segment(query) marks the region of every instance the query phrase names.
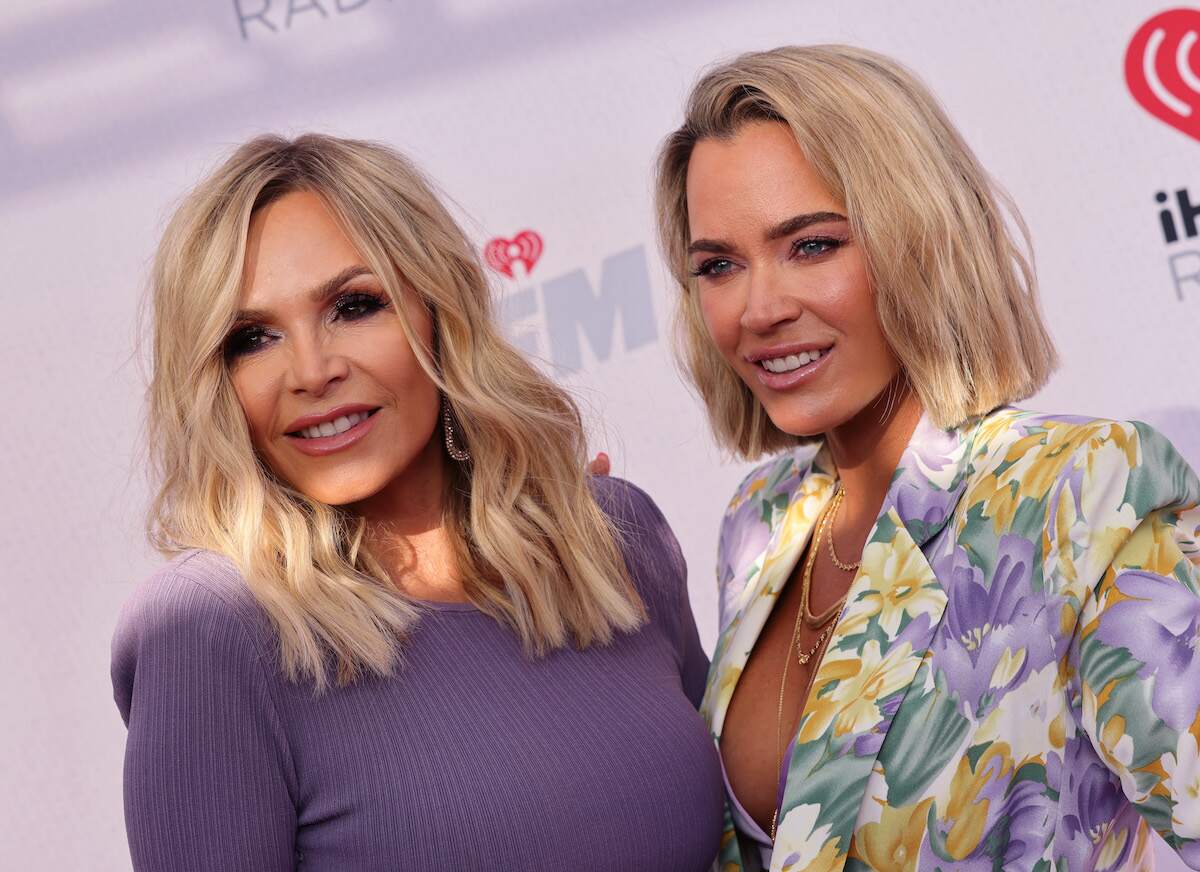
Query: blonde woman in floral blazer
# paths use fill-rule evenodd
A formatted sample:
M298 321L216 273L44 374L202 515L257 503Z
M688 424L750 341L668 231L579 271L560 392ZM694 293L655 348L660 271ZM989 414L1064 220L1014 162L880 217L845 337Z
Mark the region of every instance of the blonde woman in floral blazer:
M659 160L658 202L663 242L681 290L681 320L689 365L719 440L745 458L773 455L744 481L727 508L719 543L720 635L702 708L722 755L728 791L721 870L1114 870L1151 868L1150 829L1157 830L1191 867L1200 869L1200 482L1164 437L1142 424L1026 412L1011 406L1045 384L1056 358L1036 306L1033 276L998 207L1002 199L929 93L911 74L886 57L846 47L822 46L748 54L710 72L695 86L682 127L667 140Z

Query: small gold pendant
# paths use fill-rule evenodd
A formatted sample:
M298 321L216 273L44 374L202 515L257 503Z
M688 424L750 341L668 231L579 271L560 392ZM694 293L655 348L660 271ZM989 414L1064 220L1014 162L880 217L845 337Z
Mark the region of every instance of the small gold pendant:
M797 658L798 662L801 666L806 665L821 646L829 632L828 626L819 636L815 644L808 652L802 653L797 652Z

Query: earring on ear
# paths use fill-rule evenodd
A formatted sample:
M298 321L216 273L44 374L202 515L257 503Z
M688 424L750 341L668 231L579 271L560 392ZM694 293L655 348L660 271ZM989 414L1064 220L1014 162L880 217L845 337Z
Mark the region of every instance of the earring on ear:
M442 398L442 420L445 445L447 452L452 459L459 462L470 462L471 456L468 450L458 445L455 440L455 431L453 423L453 417L447 397L443 393Z

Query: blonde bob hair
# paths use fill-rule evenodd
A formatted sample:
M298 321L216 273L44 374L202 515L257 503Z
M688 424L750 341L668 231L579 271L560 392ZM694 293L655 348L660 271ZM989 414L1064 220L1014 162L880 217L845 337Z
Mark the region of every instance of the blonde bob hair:
M707 138L728 139L747 123L772 120L786 125L830 193L845 205L852 235L864 252L882 332L930 418L938 427L950 428L998 406L1028 397L1044 384L1056 365L1056 353L1038 311L1027 229L1013 204L988 176L929 91L910 71L883 55L849 46L782 47L743 55L706 73L688 96L683 124L665 140L658 157L656 199L661 246L681 293L677 314L681 350L689 373L705 403L718 441L748 460L802 441L776 428L747 387L714 347L705 328L688 262L689 233L686 184L689 159L696 142ZM1013 239L1001 204L1022 237L1022 247Z
M645 621L644 607L632 585L614 530L594 498L585 478L586 448L579 412L571 399L508 344L494 326L488 282L472 245L417 169L396 151L378 144L310 134L292 140L264 135L242 145L179 204L157 250L152 279L153 361L148 396L148 444L159 487L148 516L151 540L165 555L199 547L231 557L278 632L282 668L293 681L308 678L323 690L333 676L343 685L365 674L390 675L419 608L400 593L364 544L365 521L345 510L314 501L274 476L254 451L247 423L234 391L223 350L239 304L249 220L256 209L292 190L318 193L389 295L421 366L448 399L472 457L468 464L452 463L444 517L469 597L483 610L513 627L533 655L566 645L603 643ZM399 304L404 284L415 290L432 316L435 341L426 347Z

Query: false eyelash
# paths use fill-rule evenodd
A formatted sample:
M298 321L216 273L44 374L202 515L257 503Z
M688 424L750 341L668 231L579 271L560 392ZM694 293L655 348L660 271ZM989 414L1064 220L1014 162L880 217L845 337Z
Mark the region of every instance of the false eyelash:
M714 264L729 260L723 257L707 259L694 269L688 271L693 278L697 278L711 274L711 268Z
M356 320L387 307L389 302L386 298L366 291L351 291L338 298L334 304L334 308L338 314L351 320ZM348 315L345 310L354 305L365 305L367 310L356 316Z
M838 249L846 244L847 239L831 236L810 236L795 241L792 246L792 253L800 257L807 258L814 258ZM810 243L826 243L829 247L827 250L814 255L801 255L799 249L804 245Z
M260 349L256 347L249 347L248 342L259 336L267 336L267 331L259 325L244 325L233 330L226 338L222 346L223 354L227 361L254 353Z

